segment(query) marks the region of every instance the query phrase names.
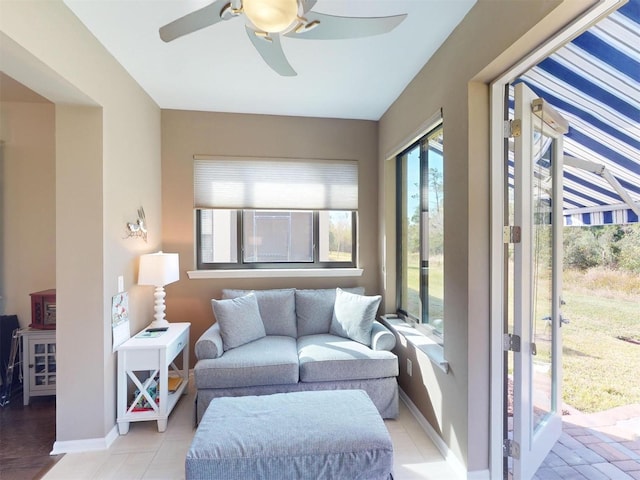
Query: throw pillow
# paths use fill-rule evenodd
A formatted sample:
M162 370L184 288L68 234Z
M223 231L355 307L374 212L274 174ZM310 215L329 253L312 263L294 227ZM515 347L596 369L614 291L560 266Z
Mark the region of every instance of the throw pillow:
M333 314L336 296L336 288L331 289L309 289L305 290L299 289L295 289L295 311L297 318L297 337L309 335L330 333L329 332ZM354 288L346 288L342 290L358 294L364 294L364 287L356 287Z
M222 338L224 351L232 349L266 336L265 329L259 311L255 294L252 293L238 298L220 300L212 299L212 305L215 316L220 328L220 333Z
M379 305L381 301L381 296L366 296L349 293L337 287L333 316L330 328L330 333L347 338L351 339L360 343L370 346L371 342L371 332L374 319Z
M289 289L248 290L222 289L222 299L234 298L246 295L250 293L255 293L259 310L264 326L267 335L289 336L295 338L297 335L295 305L295 289Z

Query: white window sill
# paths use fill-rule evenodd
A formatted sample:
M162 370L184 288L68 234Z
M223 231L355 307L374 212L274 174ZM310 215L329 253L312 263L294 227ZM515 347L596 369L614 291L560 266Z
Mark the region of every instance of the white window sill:
M327 278L344 277L358 277L363 275L363 269L355 268L321 268L316 269L249 269L227 270L205 270L187 271L189 279L206 279L229 278L306 278L312 277L316 278L321 277Z
M449 362L445 359L443 346L432 339L427 335L411 325L396 317L391 317L383 316L382 320L385 325L398 334L417 349L421 351L439 368L445 373L449 373Z

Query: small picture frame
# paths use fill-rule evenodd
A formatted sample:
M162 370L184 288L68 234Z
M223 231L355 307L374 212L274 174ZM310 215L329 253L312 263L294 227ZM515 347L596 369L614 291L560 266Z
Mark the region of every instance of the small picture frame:
M121 292L112 297L112 312L111 319L113 338L113 351L115 352L118 346L120 345L130 338L129 317L129 311L128 292Z

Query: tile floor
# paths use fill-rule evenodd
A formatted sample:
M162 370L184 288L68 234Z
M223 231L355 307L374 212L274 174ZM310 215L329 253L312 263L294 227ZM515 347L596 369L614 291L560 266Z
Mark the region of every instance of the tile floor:
M133 479L176 480L184 478L184 459L194 434L193 423L193 392L181 399L170 417L166 433L158 433L155 422L132 423L128 434L118 438L108 451L68 454L49 458L49 465L34 464L33 458L47 460L46 453L22 459L36 469L32 472L18 469L14 459L3 458L0 467L1 480L41 478L42 470L59 460L43 478L47 480ZM640 404L613 411L581 416L573 415L563 417L563 432L559 442L555 445L536 475L534 480L640 480ZM393 440L395 462L394 470L396 480L408 479L452 480L457 477L405 405L401 401L399 419L385 422ZM2 469L13 468L11 473Z
M103 480L110 479L119 480L136 479L175 480L184 479L184 460L195 431L193 427L193 391L181 399L169 419L167 430L163 433L158 433L156 422L145 422L131 423L129 434L118 437L109 449L104 451L65 454L43 478L47 480ZM454 472L402 402L400 402L400 415L398 419L385 421L394 445L394 479L399 480L427 479L432 480L450 480L456 478Z

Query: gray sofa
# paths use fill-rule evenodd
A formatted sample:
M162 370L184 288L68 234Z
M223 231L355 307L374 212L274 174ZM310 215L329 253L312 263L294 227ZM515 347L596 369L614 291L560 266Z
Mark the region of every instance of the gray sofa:
M197 421L199 422L212 399L218 397L257 395L317 390L358 389L366 391L383 418L396 418L398 414L398 359L392 352L396 341L395 335L374 319L381 297L366 297L362 288L349 289L286 289L253 291L224 289L222 300L211 300L216 321L195 343L196 362L194 376L197 393Z

